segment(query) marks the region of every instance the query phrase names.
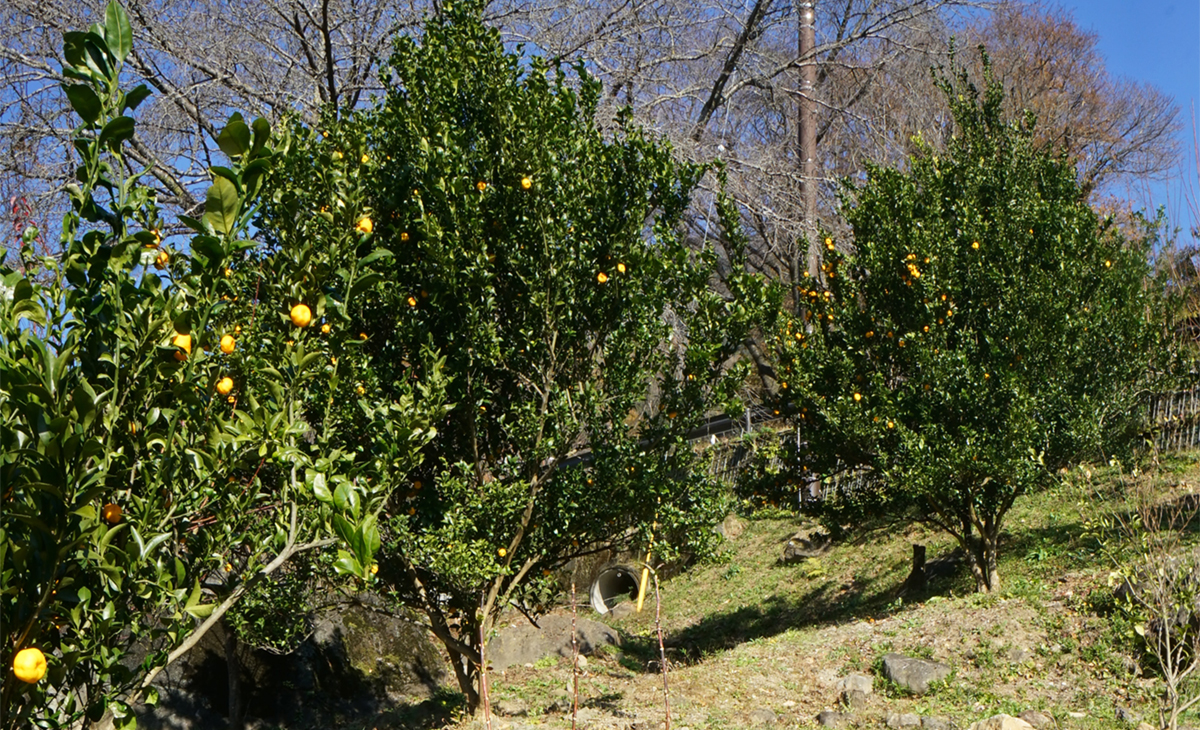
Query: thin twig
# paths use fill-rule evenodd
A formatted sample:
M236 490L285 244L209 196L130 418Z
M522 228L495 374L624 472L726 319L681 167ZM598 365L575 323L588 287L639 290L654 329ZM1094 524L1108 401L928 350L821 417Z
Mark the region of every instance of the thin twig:
M660 667L663 680L665 717L665 730L671 730L671 720L669 700L668 665L666 656L663 632L661 622L661 599L658 580L656 571L651 568L651 574L654 580L656 605L655 624L660 650Z
M572 674L573 680L572 703L572 730L576 730L578 707L578 680L579 656L577 632L577 616L576 583L572 577L571 588L572 632L571 636L572 648Z

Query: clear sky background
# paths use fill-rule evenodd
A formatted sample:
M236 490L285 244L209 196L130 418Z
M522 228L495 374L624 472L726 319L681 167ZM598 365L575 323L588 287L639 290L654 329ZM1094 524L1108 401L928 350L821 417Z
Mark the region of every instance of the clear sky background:
M1185 227L1180 242L1185 243L1190 237L1188 230L1199 223L1183 198L1185 183L1193 196L1200 195L1196 156L1193 120L1200 121L1200 0L1065 0L1063 7L1072 11L1078 24L1098 35L1098 49L1106 61L1107 70L1112 74L1153 84L1174 98L1179 107L1182 126L1180 133L1181 157L1178 170L1170 181L1150 184L1153 206L1166 205L1171 224Z

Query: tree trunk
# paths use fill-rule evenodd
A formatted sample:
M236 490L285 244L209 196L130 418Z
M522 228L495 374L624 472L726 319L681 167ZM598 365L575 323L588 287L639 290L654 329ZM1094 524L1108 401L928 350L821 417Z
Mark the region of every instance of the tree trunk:
M476 679L478 675L478 667L472 663L470 659L451 647L445 646L446 650L449 656L460 690L465 695L468 712L473 714L480 705L480 696L476 686Z
M994 529L975 535L967 535L964 541L964 545L971 571L976 583L976 591L980 593L988 593L998 591L1000 586L997 561L999 530L998 526Z
M228 724L229 730L242 730L240 688L240 663L237 656L237 638L232 628L227 624L223 624L225 658L227 663L228 699Z

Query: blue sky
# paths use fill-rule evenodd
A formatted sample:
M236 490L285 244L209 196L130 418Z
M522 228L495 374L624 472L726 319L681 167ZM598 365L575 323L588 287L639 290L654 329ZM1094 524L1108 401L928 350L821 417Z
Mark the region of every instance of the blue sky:
M1172 225L1182 225L1186 229L1196 224L1181 197L1179 175L1188 174L1192 191L1200 194L1193 137L1193 107L1200 122L1200 0L1139 0L1135 2L1111 0L1067 0L1062 6L1072 11L1078 24L1098 34L1098 49L1105 59L1108 71L1116 75L1152 83L1174 98L1179 107L1183 125L1180 134L1183 153L1180 163L1186 171L1178 174L1175 180L1150 186L1155 206L1166 204Z

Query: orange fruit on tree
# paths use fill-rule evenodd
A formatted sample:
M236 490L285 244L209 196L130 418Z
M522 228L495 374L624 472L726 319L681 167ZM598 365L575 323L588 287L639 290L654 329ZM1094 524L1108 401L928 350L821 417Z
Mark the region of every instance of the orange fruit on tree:
M160 250L155 259L155 263L158 268L164 268L169 264L170 256L168 252L164 250Z
M626 271L626 267L624 263L618 263L617 266L617 271L620 273L624 274Z
M306 305L302 303L294 306L290 312L290 317L293 324L297 327L304 328L312 321L312 314L310 308Z
M192 344L192 337L188 334L176 333L172 339L172 345L181 349L173 355L179 361L184 361L191 352Z
M529 190L532 186L532 181L530 177L526 176L521 178L520 184L523 190Z
M599 272L597 275L597 279L598 283L602 284L608 281L608 275L604 272Z
M373 221L369 216L365 216L359 220L356 226L356 229L359 233L368 234L372 233L373 229Z
M329 334L331 330L330 324L326 323L322 325L321 330L322 334Z
M508 551L504 548L502 547L497 550L498 556L502 558L506 556L507 552Z
M476 187L479 192L484 192L487 187L487 183L481 180L476 183Z
M234 381L229 377L227 376L220 379L216 385L216 391L222 395L229 395L233 389L234 385Z
M47 673L47 662L45 656L38 648L30 647L20 650L14 657L13 662L14 673L19 680L31 684L38 683Z
M115 524L121 520L122 516L122 508L118 505L114 503L107 503L102 509L102 518L110 524Z
M235 350L236 342L232 335L226 334L221 337L220 342L220 348L223 353L230 354Z

